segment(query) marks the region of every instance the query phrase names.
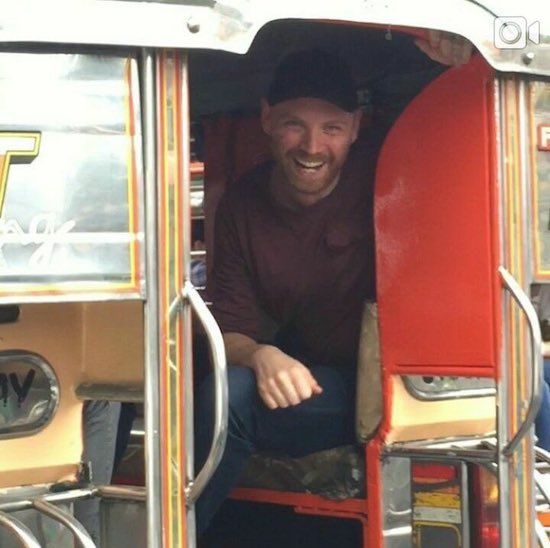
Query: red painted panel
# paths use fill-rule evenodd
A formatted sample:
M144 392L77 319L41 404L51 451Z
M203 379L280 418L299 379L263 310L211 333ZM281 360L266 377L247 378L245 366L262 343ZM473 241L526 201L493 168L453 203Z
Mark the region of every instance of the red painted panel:
M202 124L203 128L205 148L204 165L204 183L205 197L204 201L205 215L205 240L207 252L207 262L210 276L210 269L213 263L213 245L215 212L218 204L227 186L236 181L246 172L270 157L269 141L261 129L259 118L254 116L246 117L220 116L204 120Z
M378 164L375 197L375 215L377 246L377 280L383 365L388 372L405 372L410 366L416 375L424 369L444 374L446 369L456 375L496 375L496 325L495 288L497 283L495 239L495 184L492 166L493 137L491 129L492 104L491 69L479 58L475 58L466 66L450 69L428 86L407 108L393 127L383 147Z

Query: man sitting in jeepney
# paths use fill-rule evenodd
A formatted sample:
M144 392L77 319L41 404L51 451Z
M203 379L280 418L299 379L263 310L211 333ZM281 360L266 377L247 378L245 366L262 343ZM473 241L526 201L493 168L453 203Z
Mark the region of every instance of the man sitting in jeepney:
M202 535L224 499L237 484L249 456L254 452L277 453L295 457L354 442L354 394L360 318L365 300L375 300L371 193L375 165L357 145L361 118L354 82L347 66L340 58L317 49L290 54L279 64L261 108L261 126L271 141L272 161L253 170L226 192L216 215L213 275L210 286L214 314L223 331L228 363L229 421L227 444L220 465L196 505L198 535ZM213 419L213 381L211 377L203 384L198 400L196 433L197 465L203 464L211 444ZM433 33L431 42L420 42L419 47L437 61L465 62L472 48L462 41L457 48ZM266 314L279 326L275 339L264 344L259 329L261 314Z

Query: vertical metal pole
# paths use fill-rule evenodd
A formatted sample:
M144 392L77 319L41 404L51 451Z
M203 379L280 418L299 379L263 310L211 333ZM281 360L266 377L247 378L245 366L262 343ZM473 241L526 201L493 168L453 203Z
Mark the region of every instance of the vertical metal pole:
M530 234L531 212L530 208L532 180L530 153L529 101L528 103L529 87L527 81L523 80L519 83L518 98L519 104L518 121L521 170L521 209L523 213L523 224L526 236ZM541 335L538 320L533 312L531 322L532 344L527 344L529 355L526 361L530 366L530 376L539 376L539 378L530 378L532 390L529 399L537 400L531 410L540 408L540 404L542 400L542 385L544 381L542 363ZM530 427L528 435L529 439L529 448L524 456L526 463L531 465L531 473L525 475L522 481L529 484L530 500L528 500L529 509L525 513L529 519L529 545L537 546L535 524L537 519L536 506L536 489L534 479L535 460L534 437L534 426ZM523 264L524 284L522 288L526 295L530 296L533 278L531 244L529 237L522 247L523 257ZM527 302L527 308L532 308L531 303ZM534 356L534 352L540 355ZM524 409L527 414L528 409Z
M159 387L160 383L159 370L160 357L159 344L159 274L157 237L158 233L157 214L156 99L155 58L153 50L145 49L142 52L141 76L143 107L144 159L145 179L145 236L146 258L146 295L144 328L145 338L145 452L147 507L147 548L162 548L162 491L160 477L161 472Z
M539 380L527 376L538 373L542 376L541 367L526 367L542 357L531 354L538 351L540 345L532 333L533 344L522 345L529 354L513 356L509 354L510 345L503 339L502 372L498 387L498 432L499 504L501 528L500 547L535 546L535 523L536 519L535 502L533 428L526 432L530 442L527 448L524 443L515 443L519 438L516 432L513 438L514 442L510 445L510 415L519 413L511 407L516 396L523 398L516 375L527 375L526 379L521 381L531 385L533 392L527 401L536 399L522 410L517 421L520 434L524 429L527 420L531 420L540 396L537 384ZM501 255L505 266L520 285L520 290L529 296L532 277L531 255L528 241L517 241L522 231L528 233L531 178L529 151L528 88L526 82L514 82L514 91L509 90L506 80L498 83L500 151L499 173L501 200ZM523 330L518 329L523 318L515 319L516 312L509 313L507 297L503 304L503 335L510 337L524 337ZM518 140L508 158L507 142L513 134ZM508 165L519 167L519 172L511 174ZM538 328L538 323L533 316L530 323ZM510 118L506 118L507 109L513 108ZM527 297L525 308L532 308ZM522 405L526 406L527 402L522 400Z
M191 236L191 212L190 195L191 191L190 146L191 139L190 130L190 120L188 56L183 54L181 72L181 91L182 103L181 107L182 151L181 168L183 172L181 178L183 187L181 195L183 220L182 224L183 232L183 272L185 280L190 280ZM185 468L186 486L193 482L194 476L194 428L192 350L192 310L189 301L185 299L182 314L182 323L184 347L185 435L186 464ZM196 524L194 503L187 507L187 548L194 548L196 544Z
M465 461L460 462L461 484L462 512L462 521L464 525L463 530L463 548L469 548L472 546L471 535L471 525L472 521L471 517L472 507L469 486L468 476L469 470Z
M508 408L510 399L509 356L508 347L503 336L501 358L501 375L497 385L497 454L499 501L500 539L500 548L510 548L511 531L510 492L509 478L510 474L510 459L502 453L507 443L509 429ZM505 183L506 171L504 162L506 155L504 133L504 92L502 82L495 81L495 115L497 122L496 130L499 141L498 182L500 213L500 240L501 244L500 255L504 262L507 236L505 228L505 219L506 203L508 199ZM502 334L510 333L510 324L508 316L506 299L502 301L502 315L503 321Z

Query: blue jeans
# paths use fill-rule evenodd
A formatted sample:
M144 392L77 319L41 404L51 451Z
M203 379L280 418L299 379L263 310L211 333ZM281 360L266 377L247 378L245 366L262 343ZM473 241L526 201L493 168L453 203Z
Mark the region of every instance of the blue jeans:
M82 460L91 465L91 480L93 484L100 485L110 484L114 461L116 440L120 410L121 406L119 402L99 401L85 401L83 408L83 434L84 450ZM89 533L98 547L100 546L100 498L94 497L90 499L80 500L74 503L74 515L82 524Z
M223 501L237 484L249 457L254 451L298 457L314 452L354 442L355 380L355 370L348 371L327 367L312 367L311 371L323 389L323 393L307 400L296 406L273 410L268 409L259 396L254 372L247 367L229 366L228 371L229 395L229 418L227 444L220 465L197 502L196 508L198 536L202 535ZM205 460L211 444L213 425L213 379L210 375L202 385L198 395L195 432L196 442L196 461L200 468Z
M544 377L543 396L541 406L535 421L535 432L538 439L537 445L550 452L550 359L544 358Z

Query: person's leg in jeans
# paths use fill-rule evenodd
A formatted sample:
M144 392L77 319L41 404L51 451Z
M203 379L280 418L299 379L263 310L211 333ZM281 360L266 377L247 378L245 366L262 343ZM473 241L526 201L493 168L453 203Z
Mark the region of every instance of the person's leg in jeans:
M538 439L537 441L537 445L550 452L550 359L544 359L544 377L543 396L541 406L535 421L535 432Z
M113 467L118 423L120 411L120 403L105 401L85 401L83 411L83 430L84 442L83 461L91 464L92 483L101 485L110 484ZM100 533L99 498L95 498L74 502L74 514L90 534L97 546L100 546Z
M307 400L298 405L282 409L269 410L258 395L254 371L245 367L228 367L229 395L229 422L226 448L220 464L196 505L198 536L202 535L221 504L238 482L248 458L253 451L277 453L298 457L321 450L353 442L353 423L355 399L352 376L340 370L326 367L312 368L312 373L323 388L323 393ZM196 425L195 430L198 468L204 461L211 444L213 420L213 380L210 376L201 387L196 414Z
M116 475L117 468L124 456L128 446L131 434L133 423L137 415L136 405L134 403L124 402L121 405L116 437L115 452L113 471Z

